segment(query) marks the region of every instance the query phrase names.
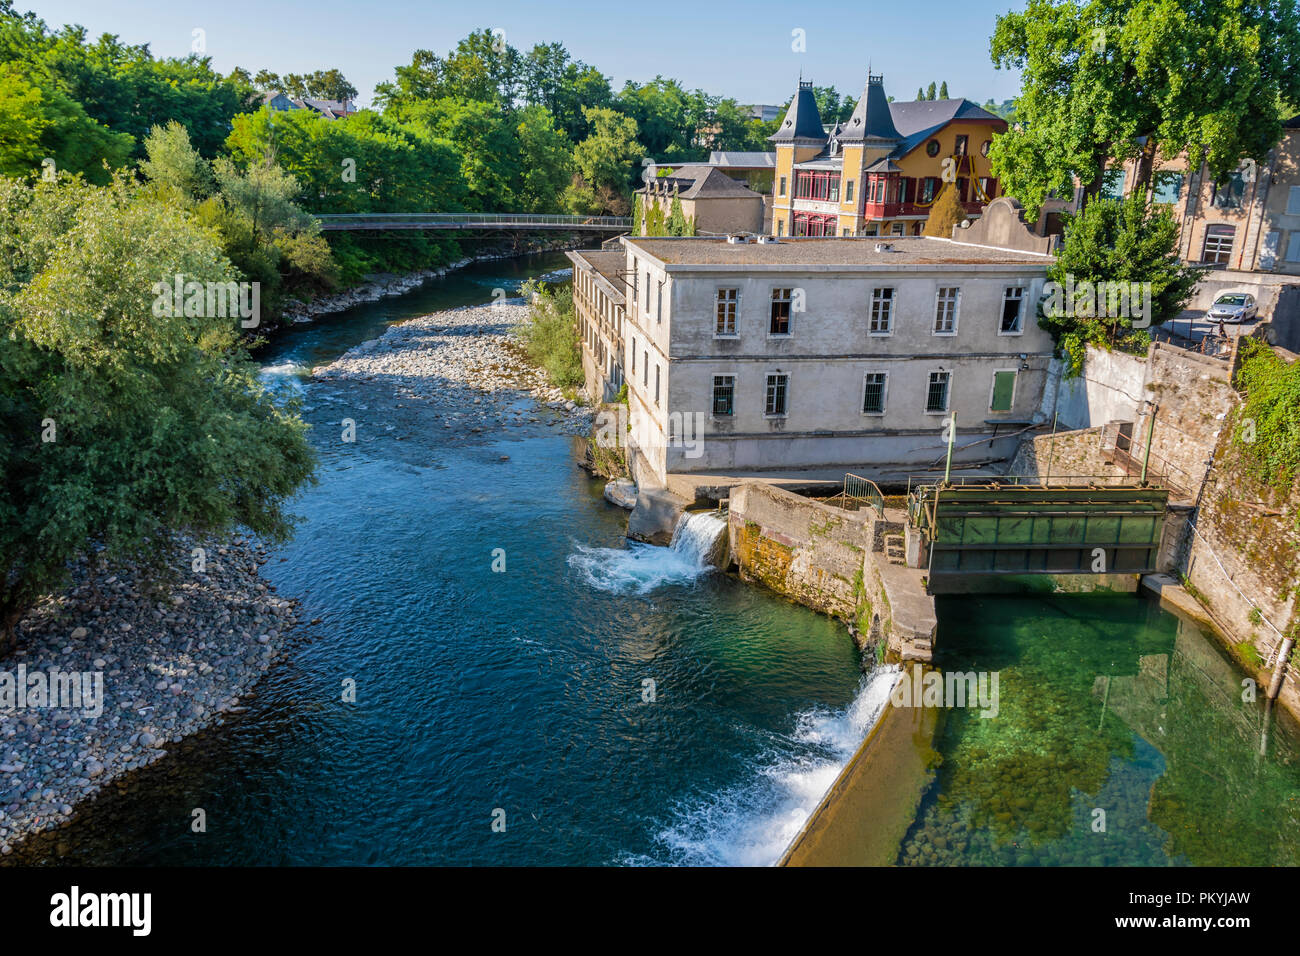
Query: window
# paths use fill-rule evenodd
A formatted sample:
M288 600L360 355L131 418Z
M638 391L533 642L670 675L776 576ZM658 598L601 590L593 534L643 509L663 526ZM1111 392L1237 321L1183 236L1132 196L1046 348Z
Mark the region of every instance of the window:
M648 350L643 350L643 386L648 386Z
M766 391L765 414L769 416L783 416L787 414L788 374L769 374L766 380Z
M1234 242L1235 232L1235 226L1227 225L1209 225L1206 231L1204 242L1202 263L1226 265L1230 259Z
M878 288L873 290L872 297L869 328L870 334L890 334L892 330L892 318L893 288Z
M930 203L934 200L936 185L936 177L926 177L918 181L918 197L917 202L922 203Z
M930 139L926 145L926 155L933 158L939 154L941 147L939 141L936 139Z
M855 181L850 180L845 183L845 203L851 203L854 198L854 191ZM1292 187L1294 191L1297 187Z
M1242 170L1236 170L1224 185L1214 184L1212 204L1218 208L1233 209L1240 207L1245 190L1245 180Z
M958 156L963 157L967 155L968 135L956 135L955 154Z
M790 335L791 304L791 288L778 288L772 290L769 335Z
M996 370L993 375L993 380L990 398L990 410L994 412L1011 412L1014 400L1017 371L1013 370Z
M980 150L981 156L988 157L991 146L991 140L985 140L981 145Z
M647 270L645 282L645 297L644 308L646 312L649 312L650 306L650 275Z
M1121 168L1108 169L1104 174L1101 191L1102 198L1118 199L1123 198L1125 178L1125 170Z
M631 337L631 370L633 374L635 374L636 368L636 342L635 337Z
M734 388L735 378L731 375L715 375L713 379L713 390L712 407L714 416L732 416L734 412Z
M1179 199L1183 182L1183 174L1175 171L1157 171L1153 176L1153 202L1161 204L1173 204Z
M936 307L933 333L943 335L955 334L956 330L957 308L960 291L958 287L940 287L937 292L936 299Z
M903 236L905 231L905 224L899 220L891 224L891 235L896 236Z
M1021 324L1024 287L1007 287L1004 292L999 334L1018 334L1022 331Z
M926 411L930 413L942 413L948 410L948 401L950 373L946 371L933 371L929 375L926 404Z
M659 281L656 287L655 308L656 322L662 323L662 309L663 287L663 282Z
M734 336L736 332L736 321L739 289L721 289L717 290L715 336Z
M886 373L880 372L870 372L865 375L863 406L863 414L880 415L885 412L885 399Z
M785 224L784 220L778 220L777 225L777 236L780 237L785 235L784 230Z
M850 227L844 227L842 231L842 237L850 237L851 231Z
M1285 259L1289 262L1300 262L1300 230L1290 232Z
M876 236L878 233L878 223L873 222L871 223L867 223L863 228L863 236Z
M1288 200L1286 210L1286 215L1300 215L1300 186L1291 186L1289 189Z
M656 363L655 376L655 382L654 399L657 406L660 404L660 376L661 370L660 366Z
M782 197L786 195L787 183L787 177L783 176L779 180L779 190L778 195Z

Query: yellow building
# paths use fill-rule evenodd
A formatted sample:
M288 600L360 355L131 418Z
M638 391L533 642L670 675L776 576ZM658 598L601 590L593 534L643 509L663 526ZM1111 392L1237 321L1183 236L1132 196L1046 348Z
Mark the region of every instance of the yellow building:
M920 235L934 200L945 183L955 183L967 215L978 218L986 204L999 194L999 184L990 171L987 155L994 135L1006 130L1006 122L966 99L953 99L889 103L881 76L871 75L850 119L827 130L819 116L810 81L802 81L778 131L771 137L776 153L772 226L774 234L799 236Z

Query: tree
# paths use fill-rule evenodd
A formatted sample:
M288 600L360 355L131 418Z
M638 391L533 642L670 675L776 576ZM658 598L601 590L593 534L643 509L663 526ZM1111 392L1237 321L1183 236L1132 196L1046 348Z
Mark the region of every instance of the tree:
M544 107L536 105L527 107L518 113L519 122L516 127L516 139L519 155L520 181L516 191L518 212L552 212L559 208L565 188L571 180L574 166L573 145L562 131L556 129L551 115Z
M920 86L918 89L916 99L917 101L921 101L925 99L924 91Z
M933 203L922 233L925 237L952 238L952 229L966 220L966 213L959 199L955 183L946 183Z
M995 140L990 158L994 171L1033 218L1048 194L1071 195L1076 177L1084 186L1084 204L1100 193L1110 161L1137 160L1136 187L1149 188L1157 154L1170 158L1186 150L1192 170L1206 162L1215 181L1224 181L1246 156L1260 163L1280 137L1279 100L1300 98L1300 28L1294 0L1251 6L1232 0L1211 0L1190 6L1175 0L1093 0L1085 5L1059 0L1030 0L1026 9L999 17L990 46L995 65L1022 70L1022 91L1015 104L1017 125Z
M938 99L945 100L949 98L948 88L946 81L943 81L940 86L938 94Z
M288 74L272 88L278 89L295 98L309 98L339 101L352 100L358 95L358 91L337 68L326 70L318 70L308 74ZM268 74L271 78L276 75Z
M285 537L292 525L285 504L313 470L313 455L295 411L277 406L258 383L257 370L239 345L238 321L205 309L159 309L155 284L179 275L187 281L227 283L238 279L216 243L184 211L160 203L119 176L102 189L74 180L29 185L13 179L0 182L0 369L0 599L0 637L12 642L16 624L36 600L66 580L69 562L87 552L109 561L130 561L160 577L175 556L174 536L223 534L241 525L271 540Z
M688 225L678 194L679 190L675 189L670 207L667 226L667 231L670 236L682 236L687 235Z
M632 172L645 151L638 139L638 129L636 121L609 108L584 108L584 115L592 127L591 135L575 147L573 155L575 165L584 184L598 196L604 191L599 205L610 211L620 206L625 210L627 206ZM613 198L621 198L621 203L612 202Z
M1147 196L1140 191L1123 200L1098 199L1066 222L1064 243L1047 275L1058 291L1044 301L1039 322L1071 357L1073 370L1080 368L1085 343L1110 347L1127 344L1144 351L1149 339L1146 333L1133 331L1161 324L1181 312L1203 270L1183 266L1177 252L1178 226L1167 207L1152 207ZM1122 284L1129 293L1127 307L1121 309L1118 294L1098 294L1109 287L1119 291ZM1141 303L1134 302L1133 283L1139 284ZM1116 311L1130 314L1111 315Z
M184 126L172 120L164 127L154 127L145 142L146 158L139 165L144 177L174 203L185 204L205 197L211 190L213 181L210 167L192 144Z
M936 84L932 81L928 86L926 98L928 100L936 100Z

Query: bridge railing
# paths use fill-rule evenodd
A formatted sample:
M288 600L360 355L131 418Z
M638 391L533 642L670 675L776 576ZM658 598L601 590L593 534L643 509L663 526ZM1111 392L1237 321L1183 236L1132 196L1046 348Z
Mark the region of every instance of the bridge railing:
M315 217L326 228L345 228L374 223L376 228L425 227L448 227L469 228L474 226L493 227L565 227L599 229L631 229L632 217L502 213L353 213L349 214L320 214Z

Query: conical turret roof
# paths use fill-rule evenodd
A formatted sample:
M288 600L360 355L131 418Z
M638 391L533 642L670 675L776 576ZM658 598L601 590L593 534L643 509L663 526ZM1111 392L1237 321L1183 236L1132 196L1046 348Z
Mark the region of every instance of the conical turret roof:
M828 140L822 124L812 88L812 82L800 80L799 88L777 132L770 137L770 141L777 143L787 143L802 142L821 144Z
M866 87L852 114L840 133L839 138L841 142L861 142L872 140L896 142L902 139L893 121L890 104L883 88L883 76L869 75Z

